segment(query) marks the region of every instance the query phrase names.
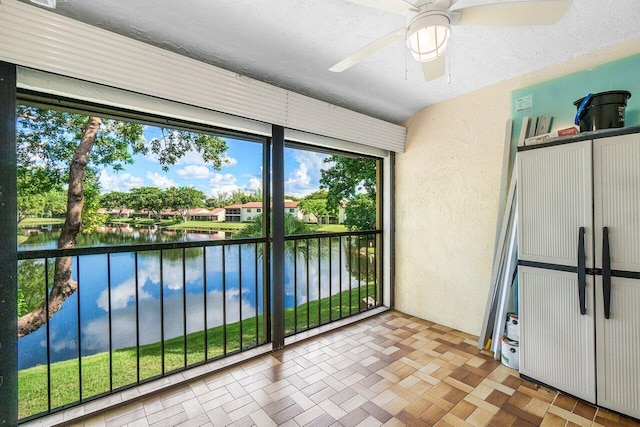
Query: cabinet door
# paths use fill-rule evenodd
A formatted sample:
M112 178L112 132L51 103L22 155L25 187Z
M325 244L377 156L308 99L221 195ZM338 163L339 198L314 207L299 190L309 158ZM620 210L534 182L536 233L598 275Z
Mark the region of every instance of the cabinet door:
M593 267L592 248L592 156L591 141L580 142L518 152L518 216L519 260L571 266L577 266L578 235L580 227L585 227L586 268Z
M577 275L573 273L519 266L520 373L543 383L595 404L595 355L593 284L593 276L587 276L587 308L585 316L580 314L578 292Z
M640 272L640 135L631 134L594 141L594 179L595 215L596 267L602 268L602 257L603 227L607 227L609 232L609 238L611 269L635 272Z
M640 353L640 280L612 277L611 304L611 313L609 319L605 319L603 312L602 277L597 277L596 298L597 352L598 404L602 406L640 419L640 364L638 360Z

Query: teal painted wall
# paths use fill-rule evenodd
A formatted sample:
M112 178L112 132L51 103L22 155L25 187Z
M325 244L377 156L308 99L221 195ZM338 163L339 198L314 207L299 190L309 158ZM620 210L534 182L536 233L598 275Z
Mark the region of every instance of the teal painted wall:
M638 54L590 69L571 74L552 80L513 91L511 98L512 114L514 128L512 134L512 144L516 144L519 136L523 117L535 115L551 115L553 118L551 130L561 129L573 124L576 108L572 103L590 93L595 93L613 90L626 90L632 93L627 103L625 118L625 126L640 125L640 54ZM516 112L516 100L531 94L533 107L527 111Z

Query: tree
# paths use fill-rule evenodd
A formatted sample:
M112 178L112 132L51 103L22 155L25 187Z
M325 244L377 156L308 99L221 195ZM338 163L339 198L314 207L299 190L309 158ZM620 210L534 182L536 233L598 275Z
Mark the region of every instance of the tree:
M313 232L312 228L305 222L290 214L285 214L284 219L284 231L285 235L290 235L309 234ZM246 226L235 234L236 237L259 237L263 235L263 218L262 214L259 214L246 224Z
M108 209L121 209L131 207L131 197L129 193L116 191L113 191L108 193L102 194L100 197L100 203L101 207Z
M26 193L26 194L19 196L17 201L18 209L18 222L22 221L25 218L30 215L35 216L39 216L43 214L45 210L45 194L40 194Z
M17 274L18 272L18 300L19 304L18 315L22 316L35 309L41 304L45 297L45 266L43 260L23 260L18 265Z
M59 189L53 189L44 194L44 213L53 215L54 214L64 214L66 209L66 192L61 188Z
M54 214L64 214L66 207L66 193L61 189L53 189L43 193L26 193L18 196L18 222L22 221L27 215L42 216L51 216Z
M345 208L345 214L346 218L344 223L348 230L372 230L376 228L376 207L375 200L371 199L368 194L358 194L351 200L347 204Z
M163 190L156 187L138 187L133 189L129 192L130 204L130 208L139 211L147 210L149 219L152 215L156 218L158 217L161 210L167 206L163 196Z
M109 215L97 213L100 208L100 186L96 180L88 180L84 187L83 192L84 203L81 214L81 229L83 233L91 233L95 231L100 227L105 225L105 224ZM75 236L74 238L74 245L75 243Z
M68 183L66 218L60 234L57 247L61 249L74 248L75 239L82 226L82 212L84 205L84 183L96 175L90 171L85 177L85 170L90 160L92 150L95 145L101 147L94 152L93 161L100 163L117 162L115 143L121 133L126 145L135 142L141 135L141 127L120 132L113 126L107 125L104 134L98 137L98 131L103 122L97 117L86 117L69 113L38 109L33 107L19 106L18 111L17 151L19 166L29 170L31 166L44 167L61 180L66 176ZM57 257L54 269L54 284L50 293L49 311L51 315L58 311L65 299L76 291L78 285L71 277L71 257ZM18 335L21 337L36 330L46 322L46 304L44 303L18 319Z
M377 185L376 160L369 158L350 158L338 156L331 156L323 161L332 165L327 170L321 170L320 186L327 190L327 206L338 206L342 201L346 201L345 216L346 214L345 224L349 230L367 230L374 229L376 225L376 191Z
M205 203L205 194L201 191L191 187L171 187L164 191L163 195L165 200L166 207L168 207L179 212L183 218L183 222L187 220L187 215L190 208L202 207Z
M236 204L245 204L251 202L258 202L262 201L262 193L258 190L249 190L237 189L230 193L224 192L219 193L217 196L206 199L206 206L209 208L220 208Z
M320 222L320 217L330 215L335 215L336 207L328 208L327 200L328 194L327 190L321 189L310 194L301 200L298 207L305 215L315 215L318 225Z
M359 193L368 193L374 200L376 193L376 159L362 157L356 158L337 156L332 156L325 159L324 162L331 165L329 168L321 170L320 188L327 189L327 198L328 206L340 206L341 200L349 200L354 197Z
M100 218L95 215L98 205L97 166L109 166L115 170L121 170L125 164L132 163L134 154L153 152L165 169L183 155L192 150L199 152L205 160L217 169L221 167L227 147L225 141L217 137L192 132L162 129L163 138L154 138L147 144L143 137L143 126L139 124L23 105L19 105L17 111L17 145L18 171L36 171L40 168L46 170L48 183L67 183L67 195L65 219L57 245L59 249L75 248L76 237L83 227L94 226ZM72 257L58 257L55 262L53 284L50 291L48 309L44 302L18 319L18 336L22 337L36 330L47 322L47 309L50 317L59 310L65 300L77 290L77 283L72 279L71 270Z
M36 166L29 168L18 166L17 171L17 184L18 192L17 196L18 216L18 223L28 215L38 215L44 213L46 199L44 195L52 191L62 191L62 188L56 175L44 167Z
M306 223L302 221L293 215L285 214L284 217L284 235L294 235L309 234L313 232L312 228ZM235 233L233 237L259 237L263 236L263 215L259 214L246 224L244 228ZM285 240L285 254L293 259L296 250L299 255L306 256L306 247L302 244L297 244L292 240Z

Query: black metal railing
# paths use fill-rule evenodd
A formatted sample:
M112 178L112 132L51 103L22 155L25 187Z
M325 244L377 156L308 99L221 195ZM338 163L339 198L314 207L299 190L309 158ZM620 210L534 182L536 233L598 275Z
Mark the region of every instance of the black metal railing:
M266 342L268 324L263 313L264 297L268 292L261 268L266 238L192 242L29 251L18 252L19 288L23 295L18 299L34 307L43 304L47 321L42 327L19 340L19 416L22 421L96 398L219 358L255 347ZM73 280L78 284L75 292L67 298L56 313L49 313L55 258L72 257Z
M22 422L54 412L267 343L271 334L269 320L269 282L263 261L269 250L267 237L240 239L21 251L18 255L20 301L29 308L44 305L47 321L42 327L19 340L19 417ZM381 267L381 231L285 236L285 283L272 286L285 286L285 335L292 335L379 306L382 294ZM55 259L71 256L73 277L78 286L55 313L49 313L49 297L54 283Z
M285 279L292 289L287 293L294 303L285 304L288 308L285 314L285 334L289 336L304 331L380 306L382 298L381 264L379 258L381 251L381 230L325 234L295 235L285 237L285 249L290 260L286 266Z

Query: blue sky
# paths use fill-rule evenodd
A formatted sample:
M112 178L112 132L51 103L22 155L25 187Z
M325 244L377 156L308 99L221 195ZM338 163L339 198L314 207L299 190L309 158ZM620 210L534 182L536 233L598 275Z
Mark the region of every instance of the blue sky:
M155 186L161 188L192 186L202 191L209 197L215 196L223 192L230 193L237 189L250 190L260 190L262 183L262 144L229 138L225 138L228 146L227 155L227 163L218 172L204 162L197 152L189 152L166 172L163 171L161 165L153 155L136 155L132 165L128 165L123 171L116 172L109 168L103 168L100 173L100 181L103 193L114 191L128 191L132 188L144 186ZM285 152L285 195L302 197L319 189L320 170L328 165L322 161L329 155L313 152L287 148ZM158 128L147 127L144 133L147 142L159 134Z

